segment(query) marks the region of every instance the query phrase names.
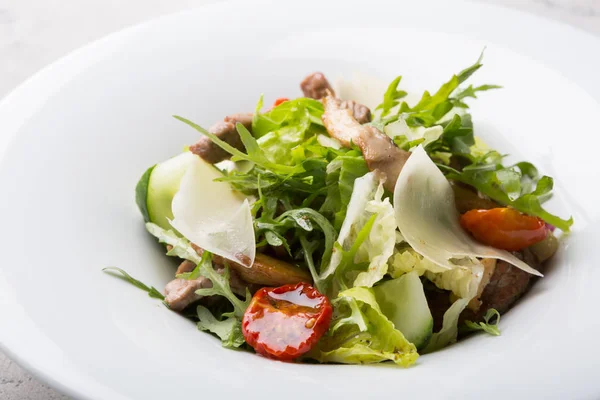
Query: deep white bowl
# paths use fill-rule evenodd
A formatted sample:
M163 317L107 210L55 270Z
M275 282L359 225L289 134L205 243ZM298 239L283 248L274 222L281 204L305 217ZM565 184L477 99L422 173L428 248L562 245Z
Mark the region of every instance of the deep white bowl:
M233 398L251 399L278 396L288 399L323 398L559 398L598 398L600 353L596 345L599 272L597 167L600 106L600 40L571 28L509 10L471 3L355 1L326 2L310 0L299 2L256 1L220 4L162 18L111 36L78 51L42 71L0 103L0 176L3 250L0 260L0 344L14 359L57 388L75 397L101 399ZM533 162L556 179L556 195L549 207L561 215L575 215L575 231L563 244L548 273L516 307L502 318L500 337L476 336L438 353L422 357L416 367L309 365L274 362L249 353L223 350L217 340L131 286L100 272L104 266L120 266L150 285L161 287L173 276L173 264L146 233L134 202L134 184L148 166L174 155L198 138L195 132L170 116L177 113L206 126L230 113L253 109L261 92L268 100L299 95L298 82L307 73L320 69L333 79L358 71L375 74L386 81L401 73L409 90L435 89L451 74L472 63L486 45L485 66L473 81L505 85L503 90L482 94L472 107L477 134L502 151Z

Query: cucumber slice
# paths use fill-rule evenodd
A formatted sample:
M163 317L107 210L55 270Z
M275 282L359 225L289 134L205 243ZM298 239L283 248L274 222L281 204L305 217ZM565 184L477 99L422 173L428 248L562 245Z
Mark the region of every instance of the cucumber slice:
M417 273L413 271L398 278L387 281L373 288L377 300L384 315L391 320L396 328L402 332L407 340L411 342L419 349L423 348L431 337L433 329L433 319L424 292L422 283Z
M136 187L136 202L146 222L152 222L164 229L173 229L169 223L169 219L173 219L171 208L172 199L179 189L180 181L190 164L194 159L195 155L189 152L185 152L150 168L143 174Z
M147 204L147 198L149 179L152 172L156 165L154 165L146 170L138 182L136 186L136 203L143 217L145 222L150 222Z

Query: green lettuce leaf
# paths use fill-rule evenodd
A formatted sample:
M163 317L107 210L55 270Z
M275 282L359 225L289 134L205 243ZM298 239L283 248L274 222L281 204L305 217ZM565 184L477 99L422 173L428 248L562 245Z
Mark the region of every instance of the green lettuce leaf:
M418 356L415 346L406 340L402 333L394 328L394 324L381 313L371 289L363 288L353 288L348 291L341 292L334 301L335 316L332 322L332 328L320 341L318 347L312 350L307 356L322 362L331 362L351 364L359 364L376 363L390 360L398 365L407 367L415 363Z
M365 161L360 152L356 150L352 150L346 154L337 157L327 165L327 172L326 183L328 187L327 195L323 204L320 209L321 213L332 215L334 216L334 227L339 231L345 218L348 205L352 195L355 180L369 172Z
M456 300L444 314L443 319L442 328L440 331L433 334L423 352L428 353L439 350L457 341L458 331L458 319L461 313L466 307L470 300L471 299L460 299Z
M498 326L500 321L500 313L495 309L489 308L484 316L484 322L464 321L468 331L476 331L481 330L493 336L500 336L500 331ZM493 319L496 322L492 322Z
M331 259L330 263L325 271L326 275L336 274L341 288L346 288L346 280L351 276L352 286L363 286L370 287L375 283L383 278L389 268L387 262L394 250L396 225L393 217L394 212L388 198L383 199L383 188L381 183L374 172L371 172L356 180L346 216L342 225ZM363 232L364 226L369 226L369 232ZM362 243L357 239L362 231ZM357 242L361 244L357 248ZM353 258L348 257L353 254Z
M241 320L234 315L230 314L223 314L224 319L220 320L214 317L212 313L208 309L200 305L197 308L198 321L197 325L199 330L212 332L220 338L224 347L233 348L241 347L245 342L241 327Z
M443 125L444 130L438 139L426 145L425 149L429 155L436 152L443 152L465 156L470 156L471 152L471 148L475 143L473 132L473 126L470 114L463 115L462 117L457 114L448 122Z
M252 129L253 134L257 139L257 143L270 161L283 165L294 165L302 162L304 158L304 149L300 145L307 139L325 130L321 118L323 111L323 105L317 100L306 98L300 98L284 102L265 113L259 113L262 106L262 96L254 115Z
M373 288L376 299L384 315L393 322L395 328L402 332L406 339L412 343L419 349L425 346L432 334L433 326L433 318L427 300L422 282L417 273L413 271L395 279L387 280Z

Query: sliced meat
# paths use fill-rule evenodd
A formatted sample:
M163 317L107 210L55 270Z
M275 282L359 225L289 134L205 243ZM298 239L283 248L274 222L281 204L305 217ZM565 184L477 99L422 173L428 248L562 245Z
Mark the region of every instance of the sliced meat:
M177 278L169 282L166 286L164 291L165 297L165 301L173 311L181 311L191 304L201 299L202 296L195 294L196 290L204 288L208 288L212 287L212 282L207 278L201 277L194 280L189 280Z
M482 306L479 310L484 312L493 307L501 313L506 311L528 290L532 275L504 261L499 260L496 265L495 271L481 296Z
M315 72L305 77L300 84L301 89L305 97L319 100L325 97L329 91L330 95L334 97L334 92L331 86L328 81L322 73L318 72Z
M370 122L371 122L371 112L369 108L352 100L345 100L340 102L340 108L349 110L352 112L353 116L360 124L364 124Z
M212 287L212 282L207 278L201 276L197 279L189 280L177 278L169 282L165 287L164 293L165 295L165 301L171 309L178 312L183 310L190 305L202 299L204 297L195 293L199 289ZM239 276L235 271L230 271L229 283L231 288L234 293L244 296L246 291L247 285ZM191 272L195 267L194 263L184 260L177 269L177 274ZM224 267L218 267L216 272L223 273Z
M371 121L371 112L369 108L352 100L342 100L335 97L335 93L328 81L323 74L319 72L316 72L309 75L302 81L300 85L305 97L311 98L319 100L324 98L329 95L330 97L334 98L340 108L350 110L355 119L362 125Z
M286 262L274 258L264 254L258 253L251 268L247 268L240 264L235 263L231 263L231 268L235 270L244 281L251 283L267 286L281 286L287 284L293 284L301 282L311 283L312 279L309 273L302 269Z
M475 312L470 309L465 310L461 315L461 321L467 320L480 321L483 317L488 309L493 308L502 314L507 311L515 304L517 300L527 292L536 278L536 277L502 260L497 260L494 271L488 283L485 287L480 297L481 305L479 309ZM541 266L529 250L526 249L516 254L529 265L539 270Z
M244 146L237 131L236 126L238 122L251 130L253 113L241 113L225 117L223 121L218 122L209 128L208 131L227 143L239 150L244 150ZM190 147L191 152L199 156L206 161L212 164L217 163L226 159L230 158L230 154L215 144L208 138L208 137L202 136L199 141Z
M178 267L176 274L177 275L190 272L197 266L192 262L188 260L184 260Z
M242 280L251 284L255 284L265 286L281 286L287 284L292 284L302 282L312 283L312 278L308 272L293 265L261 253L257 253L252 267L248 268L238 263L229 260L225 260L222 256L213 255L213 263L224 266L226 262L230 266L231 270L236 272ZM201 255L204 250L193 244L192 245L197 253Z
M408 159L410 153L399 148L393 143L392 139L374 127L361 125L352 114L350 110L341 108L339 101L330 95L323 100L325 110L322 118L328 133L346 147L350 147L354 144L358 146L362 152L368 167L371 171L378 170L387 177L384 185L387 190L393 192L398 177L402 168Z

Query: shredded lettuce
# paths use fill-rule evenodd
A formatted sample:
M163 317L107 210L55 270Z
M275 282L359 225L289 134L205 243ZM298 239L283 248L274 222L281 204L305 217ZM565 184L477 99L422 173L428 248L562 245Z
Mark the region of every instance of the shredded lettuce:
M449 345L456 342L458 334L458 320L460 315L471 299L457 299L444 314L442 328L439 332L433 334L427 345L422 352L427 353L436 351Z
M334 216L333 225L339 231L346 216L346 211L352 195L355 180L369 172L365 161L359 151L354 150L337 157L327 165L327 176L326 180L328 187L327 196L323 204L319 210L323 213L327 213Z
M345 218L340 231L329 265L325 271L325 277L335 273L339 279L339 283L342 289L347 286L346 280L351 276L352 286L363 286L370 287L383 278L388 269L387 262L394 250L395 240L395 224L393 218L393 208L388 198L383 198L384 191L382 185L375 172L371 172L355 180L354 187ZM370 231L364 232L362 242L357 240L363 228L368 225ZM356 247L357 243L361 243L359 247ZM349 253L354 257L348 257Z
M413 364L418 359L418 354L414 345L406 340L403 334L395 328L392 322L383 315L375 299L372 289L358 287L339 293L338 297L334 300L335 314L329 333L321 339L317 348L312 350L307 356L322 362L330 362L356 364L376 363L390 360L398 365L407 367Z
M500 314L495 308L489 308L483 318L485 320L482 322L465 321L466 328L472 331L476 331L480 330L485 332L493 336L500 336L500 331L498 326L500 321ZM492 322L493 319L496 322Z
M421 277L426 271L443 272L446 270L430 260L424 257L408 246L403 246L403 247L395 249L393 254L388 263L389 265L389 274L394 278L398 278L407 273L414 271Z
M477 295L484 272L484 267L480 264L476 264L472 266L464 268L456 268L451 270L435 273L428 271L425 274L426 278L435 284L438 288L450 291L460 298L472 299Z
M388 269L388 260L393 253L395 244L395 236L396 226L394 218L394 210L388 198L383 199L384 190L382 184L380 183L372 200L368 202L365 211L376 216L371 230L363 245L359 247L355 259L356 263L369 263L369 268L365 271L360 271L353 283L354 286L361 286L370 287L383 278Z

